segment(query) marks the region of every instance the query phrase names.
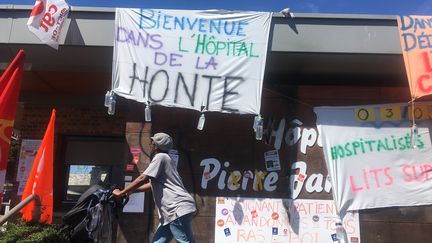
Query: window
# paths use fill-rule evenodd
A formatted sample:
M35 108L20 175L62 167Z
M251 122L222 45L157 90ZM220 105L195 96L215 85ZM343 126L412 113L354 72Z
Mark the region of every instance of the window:
M78 200L81 194L83 193L92 185L104 183L109 183L109 176L111 172L110 166L83 165L69 165L68 174L67 188L66 195L66 200Z
M74 205L79 198L90 186L96 184L115 185L120 185L124 162L127 155L125 152L127 147L124 138L100 137L87 137L67 136L62 139L61 163L57 165L54 188L55 198L55 203L60 210L67 209ZM56 183L62 181L64 183Z

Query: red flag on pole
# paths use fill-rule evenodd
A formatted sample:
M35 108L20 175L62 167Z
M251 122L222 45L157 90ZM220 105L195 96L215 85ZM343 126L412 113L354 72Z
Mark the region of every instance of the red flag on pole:
M33 194L37 196L37 199L32 201L20 211L23 213L22 218L27 221L38 221L43 223L52 224L53 202L53 162L54 140L54 128L56 112L53 108L48 127L36 156L30 173L22 196L22 200Z
M0 203L2 202L6 171L10 146L10 140L14 123L16 111L16 104L18 100L21 83L25 53L21 49L12 62L5 71L0 78Z

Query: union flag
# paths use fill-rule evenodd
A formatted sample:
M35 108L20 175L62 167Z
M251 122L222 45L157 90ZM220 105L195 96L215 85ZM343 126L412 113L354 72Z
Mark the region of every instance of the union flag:
M23 213L22 218L27 221L38 221L43 223L52 224L53 204L53 161L54 139L54 128L56 113L55 109L53 109L49 123L43 139L36 156L31 170L22 196L22 201L32 194L36 195L36 200L33 200L20 211Z
M2 202L6 171L10 146L10 141L16 113L16 105L18 100L21 83L24 62L25 60L25 54L23 50L20 50L14 59L5 71L0 78L0 203Z

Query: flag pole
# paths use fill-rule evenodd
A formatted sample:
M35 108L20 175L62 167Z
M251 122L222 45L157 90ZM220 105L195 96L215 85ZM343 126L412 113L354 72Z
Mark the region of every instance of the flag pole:
M33 200L36 200L37 198L38 197L34 194L32 194L30 195L18 204L8 212L2 217L0 219L0 226L4 224L9 218L18 212Z

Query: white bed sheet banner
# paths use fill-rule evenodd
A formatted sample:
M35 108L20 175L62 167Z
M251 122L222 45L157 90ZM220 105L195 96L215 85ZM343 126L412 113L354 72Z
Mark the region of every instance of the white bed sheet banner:
M200 110L205 106L205 110L233 113L252 114L259 114L261 101L262 85L263 80L271 18L272 13L256 12L237 12L217 10L198 11L186 10L128 9L118 8L116 12L113 63L112 88L115 93L126 98L146 103Z
M416 103L415 113L418 132L416 140L411 134L412 121L410 119L412 109L404 104L390 104L363 106L341 107L318 107L314 109L317 115L317 126L321 136L326 163L332 183L332 192L338 208L342 212L353 210L398 206L405 206L424 205L432 203L432 154L430 132L432 125L430 114L432 105ZM416 147L412 147L413 143L416 143Z
M249 242L260 243L278 243L282 242L291 243L335 243L336 231L335 223L338 218L334 201L331 200L279 199L216 197L215 226L215 243L224 243L228 242L243 243ZM352 212L345 215L343 222L348 238L348 242L355 243L360 243L360 231L358 213Z

